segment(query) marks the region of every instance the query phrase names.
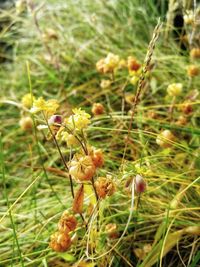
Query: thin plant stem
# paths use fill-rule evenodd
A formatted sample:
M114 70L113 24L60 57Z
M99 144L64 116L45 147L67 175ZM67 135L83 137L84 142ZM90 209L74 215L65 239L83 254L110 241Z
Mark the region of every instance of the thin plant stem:
M24 263L20 246L18 239L16 230L14 221L10 207L10 205L7 191L6 184L5 163L4 165L4 154L3 147L2 136L0 133L0 160L2 177L3 183L4 193L7 205L10 221L12 226L13 234L16 244L20 260L21 264L22 267L24 267Z
M43 113L44 119L52 136L53 139L58 151L62 161L67 172L69 173L69 170L69 169L66 163L63 155L57 141L55 136L51 128L45 115L43 111ZM72 196L74 199L74 191L72 178L70 174L69 175L70 183L70 187Z

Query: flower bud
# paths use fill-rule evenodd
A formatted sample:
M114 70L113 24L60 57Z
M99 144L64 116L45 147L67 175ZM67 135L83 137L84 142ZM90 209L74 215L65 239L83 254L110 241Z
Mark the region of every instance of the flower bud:
M67 234L68 233L75 230L77 225L77 221L74 215L70 215L67 211L64 211L64 212L61 217L61 218L58 223L58 229L59 231Z
M144 179L141 175L137 174L135 178L135 189L137 193L141 193L145 191L146 189L146 183Z
M127 63L129 71L136 71L140 69L141 65L141 64L137 62L137 61L134 57L130 56L129 55Z
M58 124L62 124L62 116L58 115L53 115L49 118L48 123L49 125Z
M104 113L104 106L100 103L94 103L92 107L92 113L95 115L100 115Z
M188 101L186 102L181 106L181 110L184 114L188 115L192 113L193 112L193 108L192 104Z
M59 252L63 252L67 251L68 247L69 248L71 244L71 239L69 235L65 233L61 232L56 232L51 236L51 240L49 245L54 251Z
M109 238L113 239L118 237L117 227L116 223L111 223L107 224L105 228L105 232L106 232Z
M33 122L31 117L22 117L19 122L20 126L23 131L30 131L33 127Z

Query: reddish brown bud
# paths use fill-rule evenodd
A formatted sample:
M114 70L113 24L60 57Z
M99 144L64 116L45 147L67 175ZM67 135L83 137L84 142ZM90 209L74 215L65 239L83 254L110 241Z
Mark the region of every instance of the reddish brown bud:
M91 110L94 115L97 116L95 115L100 115L104 113L104 106L100 103L94 103L92 107L92 110Z
M135 189L137 193L141 193L145 191L146 189L146 183L144 179L141 175L137 174L135 178Z

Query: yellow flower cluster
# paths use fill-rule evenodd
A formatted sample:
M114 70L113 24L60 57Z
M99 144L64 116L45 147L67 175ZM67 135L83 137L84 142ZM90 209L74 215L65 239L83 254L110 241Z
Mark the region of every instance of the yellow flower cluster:
M46 114L51 115L55 113L59 106L58 101L54 99L48 100L46 101L42 98L44 97L39 97L38 99L34 99L32 108L30 110L31 113L36 113L42 111L44 111Z
M74 109L72 110L74 114L70 116L70 117L65 120L66 125L72 129L79 130L83 130L81 129L87 128L87 127L90 122L90 114L86 113L83 109L82 111L80 107L79 109Z
M174 83L169 85L168 84L167 91L168 95L171 96L179 96L181 94L183 86L181 83Z

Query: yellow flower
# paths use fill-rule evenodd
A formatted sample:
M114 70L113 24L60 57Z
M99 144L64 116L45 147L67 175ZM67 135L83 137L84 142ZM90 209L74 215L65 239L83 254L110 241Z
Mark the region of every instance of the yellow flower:
M21 102L24 107L29 109L30 107L31 109L32 103L35 99L34 96L33 96L29 93L27 94L25 94L22 98Z
M190 25L194 23L195 19L195 18L194 14L192 10L187 10L186 14L184 16L184 21L186 25Z
M42 111L46 112L49 115L51 115L55 113L59 106L58 102L56 102L58 101L53 99L46 101L42 98L44 97L39 97L39 98L33 101L33 105L30 111L32 113L36 113Z
M174 84L170 84L167 88L167 92L169 96L176 96L180 95L182 91L182 87L183 87L181 83L172 83Z
M118 67L120 61L119 56L112 53L109 53L105 59L104 61L105 67L104 67L107 71L104 72L112 71L116 68Z
M60 135L61 135L61 140L66 142L67 144L67 146L74 146L78 144L78 141L74 135L69 133L65 131L62 131Z
M136 85L139 80L139 77L137 76L133 76L130 78L130 82L132 85Z
M66 122L67 126L71 127L72 129L75 128L77 130L81 130L87 127L90 122L89 118L91 117L90 114L86 113L83 109L82 111L80 107L79 109L74 109L72 110L74 114L75 115L71 115L68 119L67 117Z

